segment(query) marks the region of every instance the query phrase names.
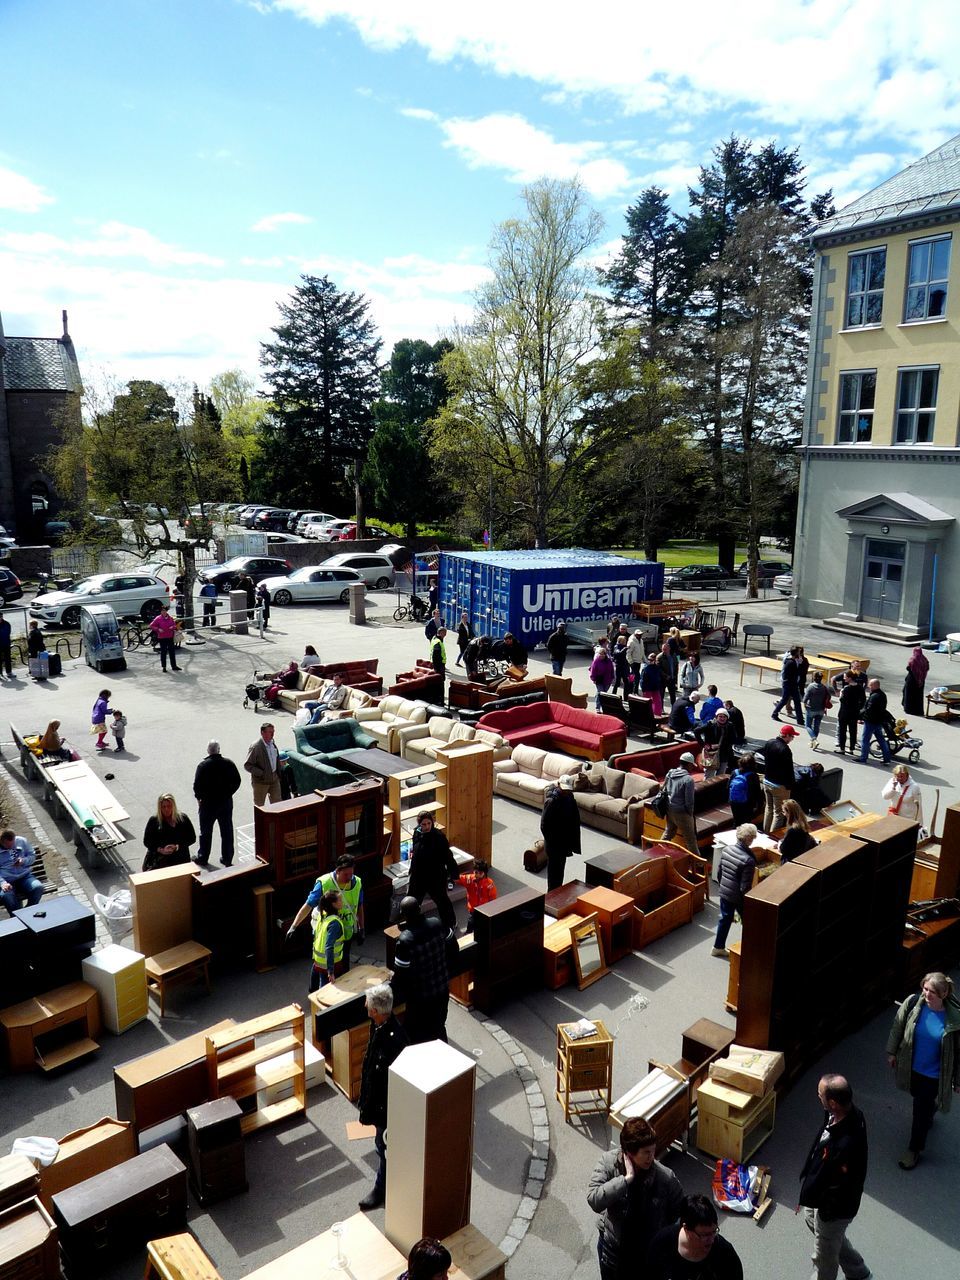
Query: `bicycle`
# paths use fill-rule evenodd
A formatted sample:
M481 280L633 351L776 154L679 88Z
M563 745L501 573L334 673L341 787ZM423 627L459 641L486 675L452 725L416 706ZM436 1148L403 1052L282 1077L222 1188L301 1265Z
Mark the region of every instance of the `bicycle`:
M154 632L150 630L149 624L145 623L139 619L129 619L126 624L126 628L121 632L124 649L132 651L142 646L153 646L157 643Z
M429 611L427 603L415 594L410 597L410 604L398 605L393 615L394 621L403 621L409 617L415 622L421 622L426 620Z

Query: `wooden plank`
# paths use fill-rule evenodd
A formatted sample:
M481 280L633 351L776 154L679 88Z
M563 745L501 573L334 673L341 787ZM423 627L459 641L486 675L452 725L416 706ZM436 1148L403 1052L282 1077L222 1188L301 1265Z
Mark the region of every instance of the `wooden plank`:
M82 1037L74 1041L43 1053L37 1048L36 1053L37 1063L44 1072L52 1071L70 1062L99 1051L99 1044L88 1037Z
M243 1075L257 1065L281 1054L297 1048L301 1042L297 1035L292 1034L281 1039L260 1045L253 1049L227 1061L218 1067L218 1079L221 1085L239 1076Z
M304 1110L302 1101L295 1095L278 1102L270 1104L256 1111L244 1116L241 1121L242 1132L246 1135Z
M249 1039L282 1029L303 1016L303 1011L300 1005L294 1003L285 1007L239 1024L227 1031L208 1033L207 1040L218 1052L238 1040Z
M128 821L130 816L99 778L83 760L50 766L45 771L73 814L72 803L76 802L89 809L95 808L110 822Z

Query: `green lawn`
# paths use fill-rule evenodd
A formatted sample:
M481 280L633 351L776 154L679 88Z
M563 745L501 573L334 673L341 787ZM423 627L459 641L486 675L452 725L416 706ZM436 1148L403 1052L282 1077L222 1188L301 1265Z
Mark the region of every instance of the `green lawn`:
M718 552L716 544L708 544L692 541L674 541L660 546L657 558L659 562L671 568L681 567L688 564L718 564ZM644 559L643 550L612 548L616 553L629 558ZM747 547L737 547L735 561L737 565L747 558ZM766 553L766 558L786 559L785 554L776 550Z

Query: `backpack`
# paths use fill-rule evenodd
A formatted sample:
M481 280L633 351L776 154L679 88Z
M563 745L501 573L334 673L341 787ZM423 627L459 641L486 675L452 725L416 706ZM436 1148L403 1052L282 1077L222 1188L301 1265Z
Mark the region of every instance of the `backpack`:
M729 785L729 801L733 804L744 804L748 802L749 798L749 788L747 776L739 770L734 772Z

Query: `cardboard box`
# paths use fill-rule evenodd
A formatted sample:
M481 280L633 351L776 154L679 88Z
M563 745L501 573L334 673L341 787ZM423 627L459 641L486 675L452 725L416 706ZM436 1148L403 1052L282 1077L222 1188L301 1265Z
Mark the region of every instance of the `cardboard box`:
M137 1155L135 1134L130 1123L110 1118L104 1118L90 1126L73 1132L60 1139L60 1149L54 1162L40 1171L40 1198L46 1208L52 1212L52 1196Z
M748 1048L734 1044L730 1046L728 1057L711 1064L709 1074L711 1078L758 1097L763 1097L770 1091L783 1073L785 1062L783 1052Z

